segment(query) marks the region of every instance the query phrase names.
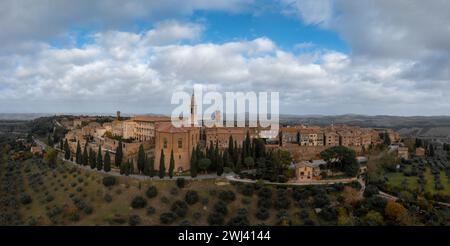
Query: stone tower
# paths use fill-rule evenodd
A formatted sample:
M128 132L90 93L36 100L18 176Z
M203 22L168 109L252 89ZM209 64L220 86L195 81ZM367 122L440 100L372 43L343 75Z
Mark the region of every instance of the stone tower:
M194 91L192 92L191 103L191 122L193 126L198 126L197 115L197 106Z

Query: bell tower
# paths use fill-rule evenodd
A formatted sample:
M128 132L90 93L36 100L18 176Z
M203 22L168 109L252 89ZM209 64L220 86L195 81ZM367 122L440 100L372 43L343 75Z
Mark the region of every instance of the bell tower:
M191 125L196 126L198 126L197 115L197 106L194 91L192 92L191 101L191 107L190 111L191 115Z

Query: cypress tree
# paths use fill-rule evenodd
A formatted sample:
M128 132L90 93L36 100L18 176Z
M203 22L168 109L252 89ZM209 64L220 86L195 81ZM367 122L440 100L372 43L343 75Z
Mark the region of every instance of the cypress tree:
M50 134L48 134L47 141L49 146L52 147L53 147L54 143L52 138Z
M234 149L233 142L234 144L232 135L229 136L228 147L228 151L231 157L232 155L233 157L233 151Z
M143 170L143 174L147 176L150 176L150 161L146 155L145 157L144 166Z
M109 151L106 151L105 157L104 160L104 170L105 172L109 172L111 169L111 160L110 156Z
M146 160L145 159L145 154L143 145L142 144L139 146L138 157L137 163L138 169L138 173L142 173L143 172Z
M220 176L223 174L224 168L223 162L223 158L219 153L218 159L216 171L217 171L217 175Z
M192 150L190 162L190 172L192 178L193 176L193 178L197 176L197 154L194 148Z
M92 169L96 168L96 157L95 153L91 148L89 151L89 164L91 168Z
M101 147L100 144L98 149L97 156L97 162L96 164L97 170L102 170L103 168L102 152Z
M247 131L246 137L244 141L244 157L247 157L251 155L251 143L249 131Z
M129 162L128 167L128 175L134 174L134 161L133 159Z
M89 159L87 147L87 142L84 147L82 158L82 162L84 166L87 166L89 163Z
M117 167L121 167L121 165L123 161L123 154L122 143L120 140L116 149L115 162L115 166Z
M165 175L165 161L163 149L161 149L160 161L159 172L159 177L162 179Z
M175 166L174 159L173 148L171 151L170 161L169 170L169 177L172 178L174 173L174 170Z
M150 168L149 172L150 171L149 175L152 177L155 176L154 160L154 157L150 158L149 159L149 170Z
M81 142L77 141L76 154L76 163L81 165L82 163L82 156L80 143Z
M68 160L69 160L71 155L69 146L68 141L69 140L65 139L64 147L65 155L65 159Z
M60 150L64 150L64 143L62 137L60 140Z

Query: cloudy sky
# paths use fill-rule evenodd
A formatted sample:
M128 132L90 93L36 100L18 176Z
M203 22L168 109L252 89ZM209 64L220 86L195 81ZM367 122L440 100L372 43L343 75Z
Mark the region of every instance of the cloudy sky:
M203 84L220 91L280 91L280 113L299 114L329 114L450 115L450 0L424 0L276 0L272 1L232 0L163 0L159 1L89 0L2 0L0 4L0 112L71 112L113 113L117 110L129 113L170 113L175 106L169 104L173 91L191 91L194 84Z

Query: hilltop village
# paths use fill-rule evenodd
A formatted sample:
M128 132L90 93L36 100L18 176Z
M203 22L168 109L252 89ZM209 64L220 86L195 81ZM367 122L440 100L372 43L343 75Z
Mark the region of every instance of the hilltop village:
M152 169L160 169L162 161L165 169L181 175L191 170L193 155L213 149L220 153L231 148L245 149L246 141L253 143L260 141L263 143L265 151L281 151L289 153L289 162L292 166L305 169L305 164L309 172L297 172L297 180L305 177L299 177L300 173L320 173L315 171L320 164L324 164L324 160L316 162L321 159L320 153L331 147L342 146L354 150L356 155L363 157L369 149L383 142L382 137L389 138L389 143L399 143L400 139L399 134L389 129L381 129L361 128L356 126L332 125L325 127L301 125L281 126L277 137L269 139L261 138L260 133L266 128L258 127L183 127L177 128L172 125L169 117L161 116L138 115L131 117L122 117L119 111L113 121L99 122L97 117L80 117L73 119L63 120L59 123L69 130L56 146L67 152L67 144L71 154L66 156L74 161L83 150L94 153L100 151L103 159L107 156L111 161L113 170L121 168L113 164L125 162L132 166L131 174L141 172L143 167L139 167L139 151L144 152L145 158L152 162ZM251 161L244 154L233 161L253 166L257 165L255 155ZM220 111L216 111L214 116L217 125L222 120ZM194 115L197 111L194 98L191 99L191 111ZM321 175L305 175L307 180L319 177ZM117 152L120 146L121 161L116 161ZM228 163L221 163L226 167Z

